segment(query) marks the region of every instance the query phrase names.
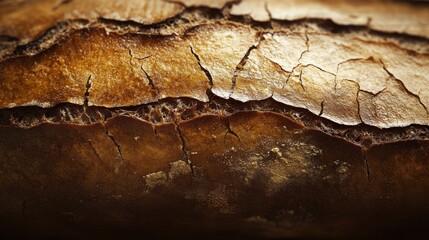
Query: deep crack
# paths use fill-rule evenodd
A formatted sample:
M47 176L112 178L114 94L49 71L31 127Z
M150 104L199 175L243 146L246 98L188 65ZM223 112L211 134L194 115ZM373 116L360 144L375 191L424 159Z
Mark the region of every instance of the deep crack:
M88 98L90 94L90 89L92 86L92 81L91 79L92 75L90 75L87 80L85 87L86 87L86 90L84 94L84 109L85 111L88 106L88 102L89 102Z
M157 131L156 126L155 124L152 124L152 128L153 134L155 137L158 143L160 143L160 141L159 136Z
M303 56L306 52L309 52L309 39L307 33L308 32L304 32L306 49L302 52L301 52L300 56L297 61L297 65L295 65L292 69L290 74L287 78L282 87L283 90L284 88L294 73L294 72L297 68L302 66L304 67L301 63ZM304 86L303 88L301 77L302 73L302 67L300 70L300 74L299 78L301 83L301 86L305 92Z
M368 183L369 185L371 182L371 174L369 165L368 160L366 156L366 151L367 151L364 147L362 150L362 154L365 164L366 168L366 172Z
M93 144L91 139L88 140L88 141L90 144L91 148L99 161L100 164L104 163L103 162L99 154L95 148L95 146Z
M199 66L201 69L205 74L208 79L209 83L209 87L208 91L212 91L211 90L213 86L213 79L210 73L206 68L202 66L199 55L194 51L191 45L190 46L190 50L192 54L193 54L197 61Z
M186 142L183 136L180 128L178 123L175 123L175 129L178 136L180 140L182 146L181 148L187 163L189 166L190 167L192 176L195 177L194 170L193 166L190 159L190 155L189 152L186 147Z
M227 131L224 136L224 142L226 142L226 137L229 133L230 134L236 138L237 138L237 139L241 144L241 140L238 134L237 134L232 130L230 126L230 122L229 118L224 118L224 121L227 128Z
M357 111L358 115L359 118L361 123L365 123L364 122L361 115L360 105L359 98L359 94L361 90L358 89L357 93L356 94Z
M299 59L298 57L298 62L299 64L302 59L304 54L310 51L309 39L308 34L307 32L304 32L305 40L306 50L301 53Z
M106 123L103 123L103 125L105 129L105 133L112 142L116 147L117 151L119 157L123 164L126 161L124 160L121 147L114 137L109 131L108 127L107 127Z
M321 108L321 109L318 115L319 117L322 116L324 109L324 104L325 100L323 100L323 102L322 100L320 104Z
M236 78L237 78L239 73L244 67L248 59L251 52L252 51L257 48L262 40L262 34L260 34L259 38L257 43L253 45L247 50L245 54L236 67L231 81L232 81L232 84L229 96L227 97L230 98L231 96L234 92L236 84Z
M148 84L151 89L156 91L157 93L158 95L159 93L159 89L155 87L154 83L152 79L148 73L146 71L143 66L144 65L141 65L141 69L147 78L148 80Z
M385 64L382 60L383 59L378 59L382 65L384 70L385 70L387 74L396 80L405 90L409 95L416 97L420 104L425 110L428 115L429 115L429 111L425 105L422 101L419 95L415 93L414 93L408 89L405 85L403 81L395 77L393 73L390 72L387 68Z
M304 92L306 91L302 80L302 72L304 67L300 69L299 79L300 85Z

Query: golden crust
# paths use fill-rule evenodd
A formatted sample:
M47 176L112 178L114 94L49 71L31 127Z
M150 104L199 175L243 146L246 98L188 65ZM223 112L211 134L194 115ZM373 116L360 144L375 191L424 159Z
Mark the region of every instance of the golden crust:
M232 98L243 102L271 98L288 105L307 109L311 112L339 124L348 125L366 124L382 128L407 126L412 124L429 125L429 118L427 110L429 91L427 91L429 55L424 53L414 53L391 43L375 42L351 37L317 33L287 32L264 33L240 24L214 22L194 27L180 36L160 36L141 34L106 33L102 29L80 30L50 49L33 56L25 56L8 59L0 63L1 82L0 107L6 108L31 105L49 107L66 102L91 106L118 107L138 105L157 101L158 99L187 97L202 101L208 101L207 91L225 99ZM396 106L405 106L407 110L402 115ZM392 81L400 84L387 85Z
M373 1L369 0L361 1L342 1L326 0L322 1L316 0L293 0L289 1L275 0L246 0L232 6L231 14L236 15L250 15L254 20L264 22L272 20L284 20L293 21L301 19L329 19L338 24L343 25L367 26L372 29L387 32L404 33L429 38L429 28L427 24L429 16L429 9L426 7L419 8L408 3L401 3L389 1Z
M193 55L187 42L179 38L169 37L152 37L128 36L124 38L114 33L107 34L101 30L93 30L89 32L81 31L76 32L65 41L46 52L41 53L35 57L27 57L11 59L1 64L1 76L2 93L1 102L3 107L10 107L30 105L49 107L64 102L83 104L85 99L85 93L88 89L88 105L112 107L137 105L155 101L160 98L173 97L184 97L188 96L203 101L207 100L206 92L209 80L201 70L196 59ZM13 68L17 65L21 65L18 69Z
M236 72L237 68L246 54L252 46L256 45L257 41L256 31L246 26L231 24L212 24L208 25L203 25L194 29L188 33L190 43L195 52L199 57L202 67L210 73L213 84L210 91L219 96L228 99L233 90L233 79Z
M147 25L161 22L167 19L175 16L185 9L179 4L170 3L165 1L137 0L116 1L106 0L85 1L83 0L63 1L51 0L42 0L40 1L16 1L1 3L0 18L0 35L12 36L19 39L20 43L23 44L33 40L47 30L59 22L81 19L90 21L94 21L100 18L122 21L133 21Z
M328 19L340 25L366 26L377 31L407 34L429 38L429 30L427 24L429 13L428 7L417 7L410 4L387 1L327 1L307 0L303 1L255 0L245 0L241 1L231 0L202 1L198 0L146 0L138 1L134 0L120 1L100 0L90 1L76 0L70 1L40 0L38 1L2 1L0 11L0 36L5 36L16 40L16 44L24 45L40 37L43 33L61 23L66 23L72 21L81 21L93 23L101 19L113 20L123 22L131 21L145 25L151 25L162 22L179 15L188 7L207 7L220 10L229 5L233 6L228 13L235 16L250 15L255 21L267 22L272 20L291 21L306 19ZM25 17L31 14L32 18Z

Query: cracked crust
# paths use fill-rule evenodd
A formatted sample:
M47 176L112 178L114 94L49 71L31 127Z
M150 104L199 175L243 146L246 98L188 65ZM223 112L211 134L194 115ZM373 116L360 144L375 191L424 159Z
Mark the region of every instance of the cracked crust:
M118 1L102 0L91 1L75 0L68 1L48 0L42 0L40 1L7 1L1 3L0 22L1 22L0 35L11 36L18 39L20 44L24 44L37 38L44 32L57 23L71 20L84 19L90 21L94 21L99 18L109 19L121 21L134 21L143 24L148 25L161 22L178 14L185 8L181 5L165 2L167 1L151 1L147 0L143 1L135 0ZM32 15L32 22L26 16Z
M297 0L286 1L278 0L246 0L232 6L231 14L236 15L249 15L253 20L265 22L272 20L283 20L294 21L305 18L310 19L328 19L340 25L344 25L367 26L371 29L388 32L403 33L429 38L429 28L426 23L429 15L429 9L426 7L418 8L406 2L380 1L376 1L366 0L357 2L355 1L339 1Z
M24 106L52 107L60 103L70 103L106 107L124 107L149 103L166 98L187 97L206 102L210 94L245 102L270 98L287 105L306 109L315 114L339 124L348 125L364 124L381 128L402 127L414 124L429 125L429 116L427 110L429 91L425 86L429 83L428 74L429 54L411 51L389 42L378 42L347 36L312 32L308 33L294 30L270 32L259 31L243 24L215 22L194 26L178 36L161 36L157 35L106 33L103 29L95 28L74 31L69 37L47 50L32 56L21 56L4 60L0 66L1 80L0 107L5 108ZM396 106L403 106L406 111L400 110ZM102 48L92 47L95 45L106 46ZM126 79L126 89L122 80Z
M234 0L80 1L79 0L0 1L0 223L0 232L15 237L20 234L42 236L69 237L72 232L76 238L130 236L143 230L146 236L192 238L230 233L239 237L294 238L376 238L391 233L393 237L412 228L417 237L428 236L427 226L419 227L429 215L426 205L429 200L428 160L429 146L429 52L428 7L395 1L361 1L357 3L325 1ZM95 228L94 236L79 236L88 228Z

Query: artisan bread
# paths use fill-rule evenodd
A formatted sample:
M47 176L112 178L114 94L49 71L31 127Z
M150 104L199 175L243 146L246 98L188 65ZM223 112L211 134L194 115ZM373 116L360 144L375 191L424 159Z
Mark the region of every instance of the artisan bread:
M135 0L121 1L40 0L36 1L0 1L0 219L4 237L61 238L174 237L178 238L231 237L282 238L373 238L396 237L423 238L429 234L427 227L429 190L429 8L427 4L401 1L336 1L224 0L212 1L190 0L165 1Z

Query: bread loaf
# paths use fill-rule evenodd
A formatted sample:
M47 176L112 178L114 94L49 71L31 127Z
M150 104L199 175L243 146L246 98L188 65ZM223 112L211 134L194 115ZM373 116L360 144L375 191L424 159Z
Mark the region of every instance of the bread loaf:
M429 193L429 7L425 2L377 1L186 0L169 1L135 0L66 0L4 1L0 2L0 208L1 234L5 237L84 239L89 238L240 238L390 238L425 239L428 235Z

